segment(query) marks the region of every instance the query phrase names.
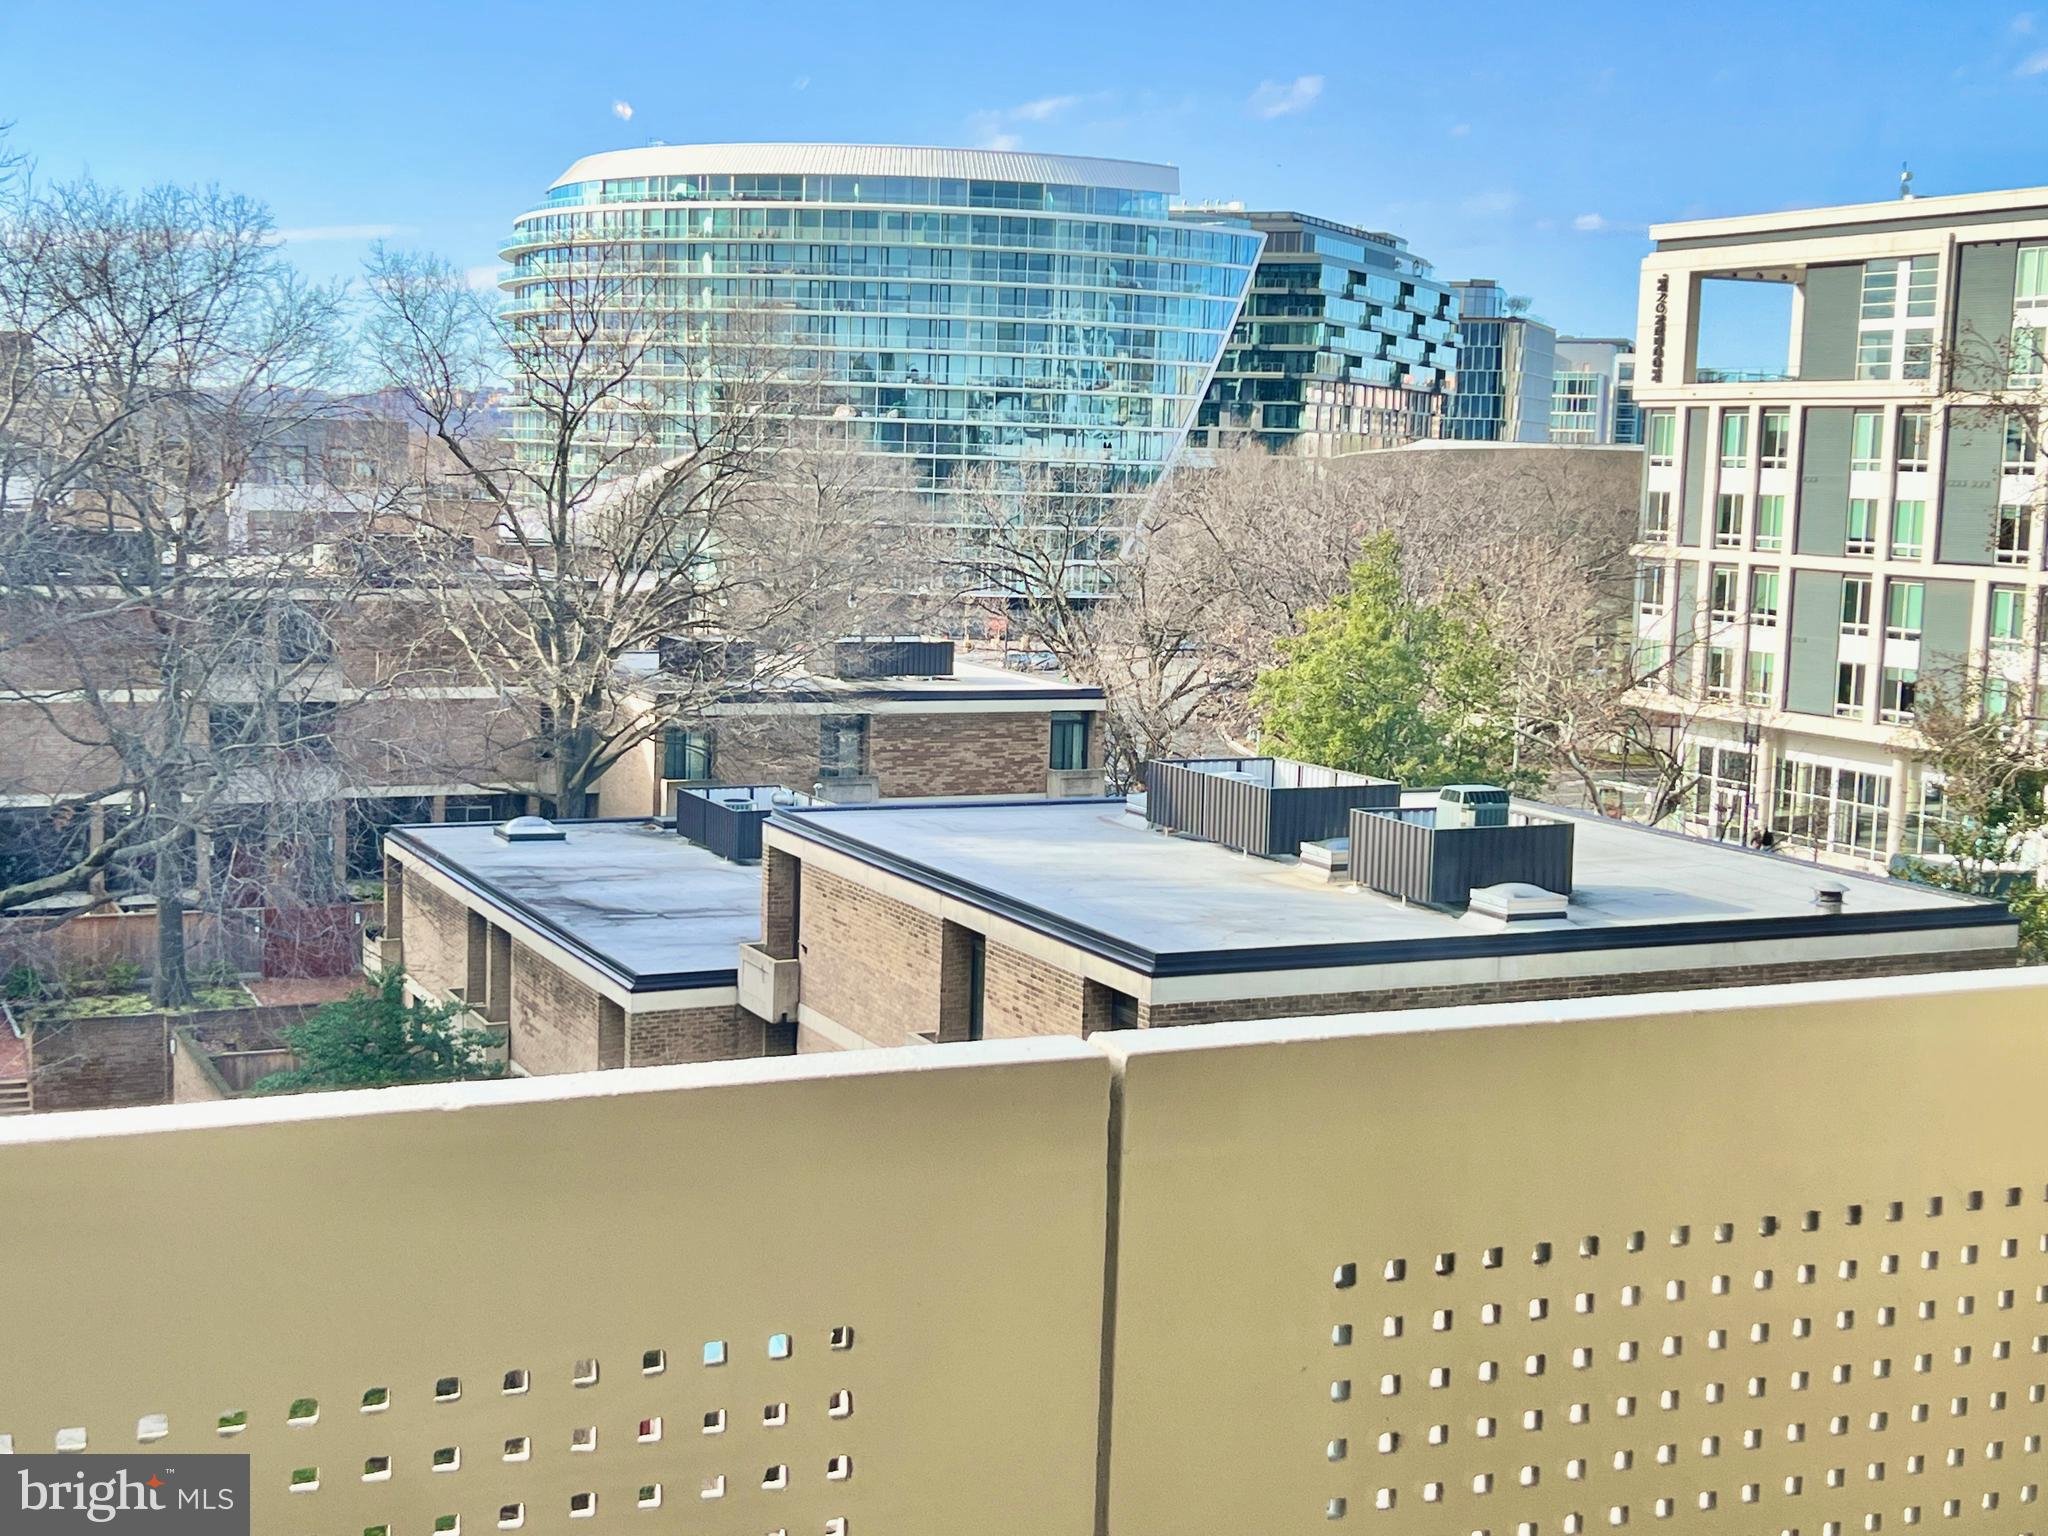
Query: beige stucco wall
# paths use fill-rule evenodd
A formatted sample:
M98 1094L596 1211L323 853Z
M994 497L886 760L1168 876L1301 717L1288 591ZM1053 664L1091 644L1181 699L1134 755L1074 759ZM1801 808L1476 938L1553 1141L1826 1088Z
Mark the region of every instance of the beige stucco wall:
M2007 1533L2037 1528L2023 1495L2047 1479L2048 1387L2048 1019L2038 971L1406 1014L1377 1028L1354 1019L1096 1036L1123 1060L1110 1529L1122 1536L1333 1530L1382 1533L1608 1532L1621 1522L1688 1533L1902 1530L1911 1507L1924 1527ZM1482 1018L1526 1027L1470 1029Z
M442 1513L489 1532L506 1502L524 1503L527 1529L873 1533L1173 1536L1360 1530L1386 1536L1659 1528L1688 1533L2030 1530L2048 1452L2048 972L2035 969L938 1046L439 1088L23 1118L0 1126L0 1286L35 1300L36 1327L11 1334L0 1379L0 1434L30 1452L81 1426L92 1450L133 1450L140 1415L168 1413L167 1453L230 1448L253 1454L256 1531L427 1530ZM284 1422L297 1398L319 1399L316 1424ZM591 1522L569 1523L569 1498L597 1494ZM284 1491L303 1466L320 1467L317 1493ZM387 1455L391 1480L363 1482L364 1458ZM250 1426L226 1441L213 1426L234 1409ZM459 1401L431 1401L441 1376L461 1378ZM359 1411L370 1386L390 1388L388 1410ZM458 1471L428 1470L442 1447L461 1449ZM725 1341L727 1364L703 1366L704 1340ZM531 1437L529 1460L502 1459L511 1436ZM507 1370L531 1371L528 1391L500 1391Z
M1077 1043L1039 1042L961 1057L937 1048L802 1062L732 1063L585 1077L177 1107L152 1120L89 1115L33 1117L43 1133L0 1142L0 1288L36 1307L38 1326L10 1334L0 1378L0 1428L20 1451L51 1449L57 1429L86 1427L91 1451L134 1451L140 1416L168 1414L164 1452L251 1452L255 1531L426 1532L439 1514L459 1514L463 1532L493 1532L503 1504L525 1503L527 1530L825 1531L957 1533L1026 1514L1033 1532L1085 1534L1093 1524L1109 1063ZM287 1493L293 1469L318 1466L318 1492ZM318 1399L317 1424L287 1425L294 1400ZM569 1499L596 1492L597 1515L571 1523ZM370 1456L393 1457L390 1481L361 1480ZM500 1384L511 1369L531 1372L530 1391L508 1397ZM243 1409L249 1427L223 1440L217 1419ZM502 1460L511 1436L531 1437L530 1460ZM442 1447L460 1448L458 1471L428 1470ZM596 1428L595 1452L571 1452L572 1430ZM458 1402L433 1400L440 1377L461 1379ZM661 1485L661 1512L636 1507L642 1486ZM371 1387L390 1389L388 1409L359 1411ZM600 1363L595 1387L571 1385L584 1359ZM725 1340L727 1364L702 1364L707 1340ZM661 1416L662 1440L640 1443L640 1420ZM787 1466L787 1488L763 1489L764 1468ZM701 1501L703 1479L723 1474L725 1497ZM827 1401L850 1390L852 1415L833 1419ZM764 1406L787 1403L787 1423L764 1427ZM851 1456L851 1478L827 1478L834 1456ZM723 1409L726 1431L706 1436L704 1414ZM769 1358L775 1334L794 1342L790 1359ZM667 1351L661 1375L641 1372L652 1349ZM852 1350L830 1347L837 1327L854 1329Z

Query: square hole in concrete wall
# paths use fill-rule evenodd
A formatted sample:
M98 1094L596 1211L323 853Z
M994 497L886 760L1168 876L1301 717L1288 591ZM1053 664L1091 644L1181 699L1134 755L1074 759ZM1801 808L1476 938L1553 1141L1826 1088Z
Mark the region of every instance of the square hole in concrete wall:
M847 1350L852 1348L854 1343L854 1329L849 1325L839 1325L830 1329L829 1342L831 1348L837 1350Z
M509 1462L520 1462L529 1460L531 1456L531 1442L530 1437L522 1435L507 1438L503 1443L502 1460Z
M497 1526L499 1530L510 1530L523 1528L525 1521L525 1509L523 1503L512 1503L501 1506L498 1513Z
M663 1437L663 1419L658 1415L644 1418L639 1421L637 1436L640 1443L658 1443Z
M702 1348L702 1356L703 1364L708 1367L723 1366L726 1362L727 1354L726 1343L722 1340L706 1341Z
M571 1518L592 1518L597 1514L598 1502L596 1492L585 1491L571 1494L569 1498L569 1514Z
M530 1373L524 1369L513 1369L505 1372L501 1384L501 1392L505 1395L520 1395L530 1391L531 1384Z
M87 1450L88 1436L85 1427L65 1427L56 1431L54 1438L54 1449L60 1453L81 1453Z
M599 1363L595 1358L579 1360L575 1363L572 1373L572 1384L578 1388L585 1388L596 1385L599 1379Z
M706 1435L723 1433L726 1426L726 1412L722 1409L706 1411L703 1417L702 1430Z
M163 1414L147 1414L138 1419L137 1438L139 1443L151 1443L169 1437L169 1423L168 1416Z
M364 1392L360 1405L360 1411L366 1413L380 1412L389 1408L391 1399L389 1389L384 1387L372 1387Z

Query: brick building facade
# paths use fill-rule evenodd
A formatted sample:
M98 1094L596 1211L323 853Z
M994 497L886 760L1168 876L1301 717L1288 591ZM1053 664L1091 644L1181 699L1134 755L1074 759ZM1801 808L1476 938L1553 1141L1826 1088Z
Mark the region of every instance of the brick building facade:
M2012 964L2017 931L2003 906L1871 879L1849 885L1841 913L1815 906L1811 867L1595 819L1580 826L1583 915L1548 925L1506 925L1397 903L1363 890L1320 882L1293 860L1258 859L1144 828L1113 801L1081 804L830 807L779 813L766 829L763 948L798 971L799 1049L816 1050L1135 1028L1967 969ZM1662 887L1623 885L1653 875ZM1722 896L1747 891L1745 909Z

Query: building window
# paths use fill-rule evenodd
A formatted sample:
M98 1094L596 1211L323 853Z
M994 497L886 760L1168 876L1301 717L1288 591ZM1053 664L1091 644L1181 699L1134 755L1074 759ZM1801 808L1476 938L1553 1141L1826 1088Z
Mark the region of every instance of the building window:
M1741 548L1744 536L1745 497L1739 494L1722 494L1717 497L1716 513L1715 546L1722 548Z
M1643 562L1638 565L1636 576L1637 602L1639 613L1646 617L1660 617L1666 612L1667 567L1660 563Z
M1751 624L1761 627L1775 627L1779 616L1780 572L1768 569L1756 569L1751 572L1749 615Z
M1667 491L1651 491L1646 494L1642 524L1642 538L1648 542L1667 542L1671 532L1671 516L1672 494Z
M1877 523L1876 500L1868 498L1851 498L1848 508L1845 550L1849 555L1869 555L1875 552L1877 543L1876 530Z
M1735 566L1713 566L1710 575L1710 617L1715 624L1731 624L1737 621L1739 614L1739 572Z
M1891 552L1893 559L1917 560L1923 557L1926 516L1925 500L1901 500L1895 504L1893 514Z
M706 781L714 778L713 738L708 730L672 726L665 729L663 777L667 779Z
M856 777L866 775L868 759L868 716L824 716L820 722L820 776L826 779Z
M1745 702L1750 705L1769 708L1775 704L1775 654L1767 651L1752 651L1747 658L1747 673L1745 689Z
M1856 377L1862 380L1885 380L1891 377L1894 334L1890 329L1871 329L1859 332Z
M1872 580L1867 577L1851 577L1844 580L1842 594L1841 633L1854 636L1863 636L1869 633L1872 593Z
M2002 472L2009 476L2027 476L2034 474L2038 455L2038 441L2034 424L2027 416L2017 413L2009 413L2005 419L2005 429L2002 450Z
M1805 761L1787 756L1778 765L1775 829L1786 842L1878 859L1884 855L1889 816L1889 776Z
M2016 276L2015 304L2048 303L2048 245L2023 246L2018 253Z
M509 794L449 795L444 802L444 820L450 823L486 823L503 821L525 813L525 796Z
M1863 663L1839 662L1834 712L1837 717L1853 717L1863 714L1866 683L1866 667Z
M1951 821L1944 782L1939 776L1923 772L1915 778L1909 789L1909 807L1902 837L1902 851L1922 856L1946 852L1944 833Z
M1721 464L1724 469L1747 468L1749 417L1747 411L1723 412L1721 420Z
M1053 770L1068 771L1085 769L1088 765L1088 749L1090 716L1082 712L1055 712L1051 718L1050 766Z
M2001 505L1998 510L1995 563L2005 566L2028 566L2031 562L2031 510L2024 506Z
M1924 583L1917 581L1895 581L1888 585L1886 638L1901 640L1917 640L1921 637Z
M1924 410L1905 410L1899 414L1897 436L1897 468L1901 473L1926 471L1929 467L1931 455L1931 412Z
M1859 410L1854 413L1851 462L1851 471L1874 471L1882 468L1882 412L1873 410Z
M1858 339L1857 378L1890 379L1896 357L1901 379L1927 379L1932 369L1932 327L1909 322L1933 318L1937 296L1937 263L1933 255L1867 263L1864 268Z
M1732 648L1720 646L1708 646L1707 651L1706 690L1709 699L1730 699L1734 696L1735 676L1735 653Z
M1760 468L1786 468L1789 459L1790 412L1783 409L1767 409L1762 412L1760 425L1759 458Z
M1880 703L1880 717L1884 722L1897 724L1910 723L1913 718L1917 673L1917 669L1888 667L1883 670Z
M1783 549L1785 497L1781 494L1759 495L1754 536L1754 547L1760 551L1778 551Z
M1983 687L1982 702L1983 715L1988 720L2000 720L2008 718L2014 711L2016 700L2010 680L2001 675L1994 674L1986 677Z
M1655 411L1647 414L1647 436L1649 463L1652 467L1669 466L1675 462L1676 417L1673 411Z
M1694 813L1715 838L1724 840L1744 838L1751 811L1753 761L1750 753L1733 746L1702 746L1697 748L1695 759Z
M1989 643L1993 649L2015 649L2022 645L2024 631L2024 594L2022 589L2010 587L1993 587L1990 592Z

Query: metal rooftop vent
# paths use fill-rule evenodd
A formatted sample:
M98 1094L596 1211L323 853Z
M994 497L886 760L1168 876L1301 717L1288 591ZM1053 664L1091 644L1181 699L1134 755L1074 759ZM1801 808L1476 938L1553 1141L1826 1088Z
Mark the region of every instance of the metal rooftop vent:
M1814 905L1826 914L1840 914L1844 909L1848 887L1841 883L1831 881L1823 883L1816 887Z
M848 637L835 642L834 675L842 680L863 680L896 677L945 677L954 674L954 642L950 639L927 637Z
M510 843L565 841L566 832L545 818L523 814L501 823L495 829L495 837Z

